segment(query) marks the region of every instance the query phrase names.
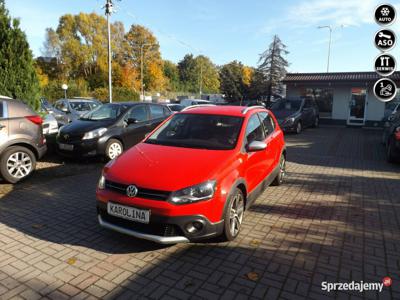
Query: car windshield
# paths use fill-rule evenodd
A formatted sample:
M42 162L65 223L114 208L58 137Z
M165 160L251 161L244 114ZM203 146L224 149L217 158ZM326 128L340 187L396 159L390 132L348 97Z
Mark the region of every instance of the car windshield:
M91 120L95 121L100 120L114 119L118 118L121 114L126 108L120 105L116 104L106 104L98 107L92 111L87 113L79 119L86 120Z
M297 111L301 108L302 100L300 99L282 99L272 105L271 109L274 111Z
M95 102L83 101L82 102L76 101L72 101L74 102L70 102L70 106L75 110L81 112L89 111L95 108L94 103Z
M214 115L188 114L176 114L149 137L145 143L170 146L201 149L216 150L230 150L235 148L242 125L243 118L241 117Z

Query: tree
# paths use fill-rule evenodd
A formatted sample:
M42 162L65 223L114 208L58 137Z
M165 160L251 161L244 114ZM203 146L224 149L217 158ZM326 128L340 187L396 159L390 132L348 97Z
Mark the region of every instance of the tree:
M281 92L282 88L281 81L286 75L286 68L289 65L287 60L283 57L289 53L286 49L286 46L280 39L276 34L273 40L268 49L260 55L259 62L258 70L264 75L268 83L267 90L267 106L269 106L271 99L271 97L273 94Z
M107 23L105 18L95 13L86 14L82 13L76 15L67 14L60 17L58 26L56 30L49 28L46 31L46 38L42 52L44 56L51 57L55 57L57 62L57 79L67 81L71 78L75 79L82 78L88 82L91 89L102 87L107 85L108 60L107 43ZM112 33L112 46L113 58L117 60L122 60L122 46L125 33L123 25L119 22L115 22L111 27ZM114 70L118 72L119 63L117 63ZM42 70L45 72L50 72L50 70Z
M219 93L220 84L219 73L217 68L211 61L208 57L202 55L195 57L191 54L187 54L178 64L179 77L182 84L183 90L194 93L200 92L207 93Z
M164 89L166 82L163 71L163 63L161 56L159 43L153 33L145 27L140 25L132 25L130 29L125 36L125 54L124 56L126 61L130 61L139 74L141 74L141 67L143 63L144 78L142 79L147 90L154 91L160 91Z
M0 0L0 74L0 94L14 98L18 98L25 101L34 108L38 108L39 102L39 85L37 76L35 70L32 53L30 49L25 35L19 27L19 21L10 17L8 11L5 6L4 0Z
M172 91L174 92L180 90L181 86L181 83L179 77L179 72L178 68L176 64L170 61L166 60L164 60L163 65L163 72L166 79L166 87L167 91Z
M225 94L227 101L241 101L247 97L250 84L252 70L248 67L244 66L241 62L234 61L222 66L220 71L221 89L221 93Z

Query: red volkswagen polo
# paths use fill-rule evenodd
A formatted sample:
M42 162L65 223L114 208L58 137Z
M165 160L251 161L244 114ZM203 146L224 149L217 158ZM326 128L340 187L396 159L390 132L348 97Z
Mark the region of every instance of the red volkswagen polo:
M232 240L239 234L244 214L246 210L263 190L271 184L279 185L283 182L285 175L286 152L283 134L275 118L271 112L262 107L214 106L202 107L198 106L189 108L172 116L151 133L146 139L106 165L98 184L97 192L98 206L98 219L101 226L129 235L165 244L194 241L221 235L227 240Z

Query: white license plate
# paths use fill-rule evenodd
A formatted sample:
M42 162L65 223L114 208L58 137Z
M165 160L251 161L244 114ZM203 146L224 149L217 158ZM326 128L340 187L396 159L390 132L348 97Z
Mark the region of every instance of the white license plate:
M114 216L122 218L129 220L147 224L149 223L150 215L150 210L143 210L132 207L125 206L109 202L108 202L107 206L107 210L108 214Z
M64 144L60 143L59 146L60 149L62 150L73 151L74 146L69 144Z

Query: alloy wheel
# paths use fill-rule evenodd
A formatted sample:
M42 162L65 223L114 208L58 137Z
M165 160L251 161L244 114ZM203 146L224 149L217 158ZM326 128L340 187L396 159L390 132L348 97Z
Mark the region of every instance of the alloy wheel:
M229 220L230 218L230 232L232 236L233 237L237 236L240 230L241 224L243 219L244 207L244 200L242 195L238 193L235 196L231 203L230 211L230 215Z
M296 128L296 132L297 134L301 133L302 127L301 121L300 123L299 121Z
M314 127L318 127L319 125L319 120L318 116L315 120Z
M25 177L29 175L32 170L32 160L30 156L26 153L22 152L16 152L9 156L9 157L7 161L7 170L8 172L12 177L20 179Z
M284 156L283 155L280 162L280 166L279 170L280 174L279 175L279 179L280 183L282 183L286 175L286 160Z
M113 159L119 156L122 152L122 148L120 144L116 143L113 143L109 146L108 151L108 155L110 159Z

